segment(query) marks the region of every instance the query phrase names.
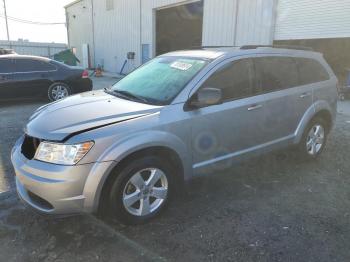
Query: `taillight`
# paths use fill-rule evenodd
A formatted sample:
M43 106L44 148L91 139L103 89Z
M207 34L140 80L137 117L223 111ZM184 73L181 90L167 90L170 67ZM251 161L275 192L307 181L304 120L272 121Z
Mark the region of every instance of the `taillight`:
M82 78L89 78L89 72L86 70L84 70L82 74Z

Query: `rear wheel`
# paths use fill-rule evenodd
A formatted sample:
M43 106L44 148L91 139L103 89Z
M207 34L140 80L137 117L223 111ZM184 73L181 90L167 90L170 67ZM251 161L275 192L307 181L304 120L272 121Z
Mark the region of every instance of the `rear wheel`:
M63 83L54 83L49 87L48 92L48 97L50 101L56 101L62 99L71 95L71 90L67 84Z
M173 169L169 163L163 159L158 158L160 157L146 156L148 157L142 157L128 163L118 174L111 187L108 198L109 214L124 224L140 224L148 221L156 216L166 207L174 185L173 173Z
M299 151L304 160L317 159L323 151L327 141L328 130L326 122L321 118L314 118L309 124L304 133L301 141L299 145Z

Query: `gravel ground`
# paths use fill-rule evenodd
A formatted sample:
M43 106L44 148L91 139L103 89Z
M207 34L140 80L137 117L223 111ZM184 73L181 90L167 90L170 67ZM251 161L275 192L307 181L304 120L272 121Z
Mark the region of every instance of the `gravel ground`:
M23 207L13 191L13 173L9 157L11 147L20 133L29 116L41 103L21 103L0 105L0 192L9 191L0 195L0 261L193 261L350 261L350 192L350 163L348 159L350 144L350 101L340 104L336 127L330 136L328 145L322 157L317 162L301 163L294 159L290 154L282 152L272 154L241 164L219 174L195 180L188 185L188 193L173 202L161 217L146 225L130 227L111 222L102 221L90 215L58 219L38 215Z

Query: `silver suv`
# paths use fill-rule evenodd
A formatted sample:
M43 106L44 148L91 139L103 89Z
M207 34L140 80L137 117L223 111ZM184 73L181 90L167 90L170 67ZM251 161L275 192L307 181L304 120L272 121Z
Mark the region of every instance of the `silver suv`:
M75 95L39 108L31 117L25 128L25 133L16 143L12 151L12 160L16 173L16 183L19 196L26 204L43 213L52 214L70 214L80 212L95 212L103 210L124 223L142 223L157 215L166 205L170 197L176 194L185 182L199 174L212 173L231 166L234 162L273 150L290 146L296 146L304 159L314 159L321 154L336 116L337 96L337 79L321 54L310 51L282 48L251 46L249 47L208 49L174 52L157 57L133 72L108 89Z

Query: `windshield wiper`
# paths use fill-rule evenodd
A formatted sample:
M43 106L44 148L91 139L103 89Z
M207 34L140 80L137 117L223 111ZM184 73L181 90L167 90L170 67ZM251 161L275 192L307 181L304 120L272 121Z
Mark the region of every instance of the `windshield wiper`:
M107 88L104 88L105 92L116 95L117 96L128 99L128 100L139 101L149 104L149 101L141 96L135 95L127 91L121 90L115 90Z
M128 97L139 100L140 101L142 101L147 103L150 102L146 99L144 97L133 94L127 91L121 90L114 90L115 93L121 94L127 97Z

